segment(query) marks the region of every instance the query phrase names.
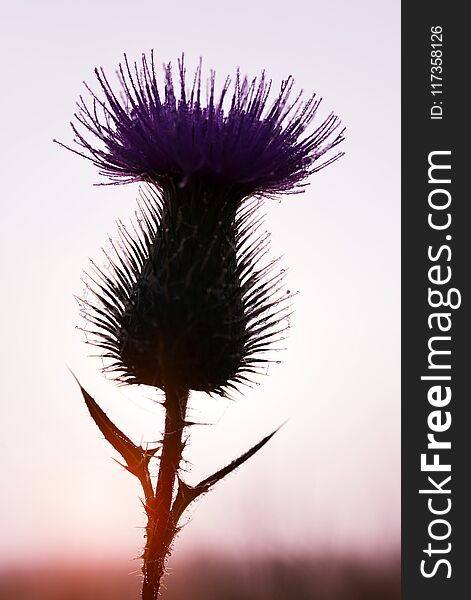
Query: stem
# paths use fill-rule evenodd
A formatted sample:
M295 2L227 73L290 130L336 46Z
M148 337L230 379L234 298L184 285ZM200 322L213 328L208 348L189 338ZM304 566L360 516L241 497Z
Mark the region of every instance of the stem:
M188 398L188 391L167 387L165 406L166 410L165 427L156 492L152 504L147 507L148 524L146 530L147 538L144 552L142 600L157 600L161 581L164 572L165 560L176 531L176 525L171 516L171 509L175 482L181 459L183 448L182 436L185 425L185 417Z

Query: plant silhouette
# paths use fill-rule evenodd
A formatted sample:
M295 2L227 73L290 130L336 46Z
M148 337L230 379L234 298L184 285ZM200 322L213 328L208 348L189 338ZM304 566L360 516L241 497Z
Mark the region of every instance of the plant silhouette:
M80 100L73 124L74 145L65 147L93 162L109 183L142 182L137 218L132 230L118 224L119 242L107 257L109 268L105 270L92 262L87 276L93 296L81 300L96 344L107 360L106 369L121 383L153 386L164 392L165 423L161 445L151 449L136 445L116 427L84 388L80 386L88 411L107 440L122 457L126 469L138 478L143 490L147 522L143 566L142 600L157 599L166 561L181 518L189 504L260 450L276 432L270 433L248 451L195 486L186 484L178 472L183 455L188 397L192 390L223 396L234 393L270 362L270 352L285 330L290 297L283 287L283 273L277 260L266 259L270 234L261 231L261 199L303 191L307 177L340 158L336 146L344 139L339 120L333 113L314 127L320 101L314 95L303 102L301 94L293 97L293 78L283 80L278 95L270 101L271 83L264 74L251 80L237 72L233 84L227 77L217 95L215 72L210 72L206 102L202 102L201 61L188 87L183 57L178 62L179 86L173 84L171 64L164 65L162 92L152 54L131 66L126 56L117 69L120 94L114 91L102 69L95 70L100 92L89 91L90 101ZM153 485L148 466L153 458L159 461L157 484Z

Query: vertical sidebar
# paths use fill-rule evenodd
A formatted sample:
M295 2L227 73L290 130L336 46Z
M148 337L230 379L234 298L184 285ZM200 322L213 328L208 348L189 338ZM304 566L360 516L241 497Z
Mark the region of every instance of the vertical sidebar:
M470 279L471 275L471 199L469 190L470 126L466 109L470 106L468 74L470 66L469 29L462 4L431 1L402 4L402 596L403 600L460 600L469 596L471 525L471 397L469 380L471 373Z

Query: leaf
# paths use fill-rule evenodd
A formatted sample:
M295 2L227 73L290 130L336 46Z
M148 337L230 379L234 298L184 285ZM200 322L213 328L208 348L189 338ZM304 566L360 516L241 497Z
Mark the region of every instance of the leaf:
M106 439L123 458L125 462L125 468L141 479L143 472L143 467L147 465L150 459L156 452L157 448L149 450L136 445L119 429L114 424L96 402L82 386L75 375L71 372L80 388L86 404L92 418Z
M213 486L245 462L260 450L279 430L285 424L283 423L270 434L265 437L259 442L225 467L219 470L200 482L195 486L188 485L183 480L179 479L179 485L178 492L172 507L172 515L174 524L176 525L181 516L192 501L202 494L205 493Z

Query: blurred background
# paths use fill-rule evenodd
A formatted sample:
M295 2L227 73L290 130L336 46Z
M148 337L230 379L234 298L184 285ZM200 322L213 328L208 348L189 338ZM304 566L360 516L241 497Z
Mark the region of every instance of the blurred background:
M175 61L184 50L189 74L202 55L205 69L215 68L219 84L240 65L242 73L257 75L265 68L276 87L289 73L308 96L315 91L324 99L318 119L335 110L347 127L346 157L312 177L306 193L265 203L267 228L272 232L272 257L282 255L288 289L296 292L286 347L258 384L229 401L193 395L190 416L205 425L193 427L185 455L185 478L192 484L230 461L288 418L287 424L260 453L190 509L169 564L167 600L190 598L221 600L398 598L400 521L399 297L400 97L400 2L293 0L289 3L242 0L237 2L85 1L74 3L25 0L3 5L0 32L2 135L1 317L2 321L0 437L0 598L20 600L137 599L144 520L137 482L111 459L115 456L89 417L68 365L114 421L137 443L159 440L162 422L159 398L152 390L118 388L99 373L100 364L74 327L81 324L74 295L83 293L82 270L91 256L102 264L101 248L115 232L115 219L133 216L137 189L132 186L93 186L102 181L94 166L53 144L53 137L70 144L73 136L68 124L85 81L97 90L92 69L99 65L112 74L125 51L132 60L154 47L157 63Z

